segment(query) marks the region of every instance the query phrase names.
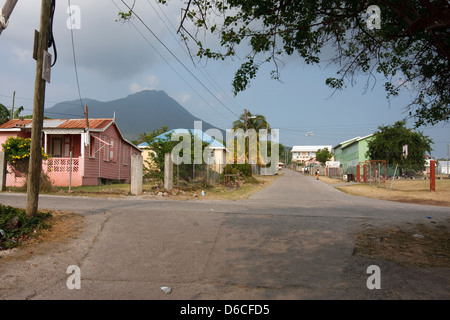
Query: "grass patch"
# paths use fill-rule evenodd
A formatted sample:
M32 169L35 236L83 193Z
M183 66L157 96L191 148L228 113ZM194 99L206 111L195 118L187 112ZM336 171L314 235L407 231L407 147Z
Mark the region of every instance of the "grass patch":
M401 265L412 265L422 267L450 267L450 234L447 220L447 225L439 225L432 223L427 225L423 224L419 224L412 226L392 227L387 229L377 228L371 228L355 235L355 244L354 255L377 259L392 261Z
M450 179L443 179L439 180L436 180L436 191L430 191L430 180L395 180L390 191L391 181L388 181L380 185L358 184L347 186L338 187L339 190L352 195L361 196L383 200L395 201L440 206L450 206Z
M38 236L43 229L49 228L49 224L48 221L51 216L50 212L39 212L35 217L27 217L25 210L7 206L0 204L0 250L11 249L18 246L22 243Z

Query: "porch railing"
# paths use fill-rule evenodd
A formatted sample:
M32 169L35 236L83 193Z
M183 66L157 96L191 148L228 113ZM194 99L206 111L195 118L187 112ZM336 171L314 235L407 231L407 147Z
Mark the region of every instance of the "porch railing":
M54 186L82 186L83 164L83 157L77 158L52 158L47 160L43 162L42 171L47 174L51 181Z
M42 162L42 173L46 173L54 186L61 186L65 187L72 186L82 186L83 166L84 162L82 157L78 157L76 158L52 158ZM8 163L7 169L6 184L8 186L22 187L26 182L26 175L15 175Z

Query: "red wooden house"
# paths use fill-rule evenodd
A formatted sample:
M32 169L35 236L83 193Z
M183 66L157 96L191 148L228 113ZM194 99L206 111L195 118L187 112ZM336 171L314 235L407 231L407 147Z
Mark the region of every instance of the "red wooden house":
M71 186L92 185L97 185L103 182L117 180L129 183L131 175L131 155L141 155L141 150L124 138L117 125L113 119L89 119L88 123L83 119L47 119L43 121L42 146L50 158L43 162L42 171L47 174L55 186L69 186L69 181ZM31 137L32 119L14 119L0 126L0 144L4 143L9 136L17 136L27 138ZM6 186L21 186L25 183L24 176L16 176L12 173L7 173Z

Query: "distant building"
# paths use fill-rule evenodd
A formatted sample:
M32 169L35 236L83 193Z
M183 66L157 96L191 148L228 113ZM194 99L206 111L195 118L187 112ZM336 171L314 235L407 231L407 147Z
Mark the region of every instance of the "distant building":
M438 167L437 172L440 174L450 174L450 161L445 161L439 160L438 163Z
M327 148L331 153L332 151L332 146L330 145L322 145L320 146L293 146L291 150L292 158L292 162L302 163L306 163L313 162L314 159L315 161L316 153L318 150Z
M352 174L356 176L356 172L358 163L368 160L366 156L366 152L368 151L368 143L373 137L373 133L364 137L356 137L346 141L340 143L334 147L334 160L339 161L343 169L344 174Z

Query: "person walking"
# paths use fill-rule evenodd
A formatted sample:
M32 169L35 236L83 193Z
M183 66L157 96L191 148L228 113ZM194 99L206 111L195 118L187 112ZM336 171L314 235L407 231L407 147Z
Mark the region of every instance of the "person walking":
M319 180L319 169L317 169L316 172L316 180Z

